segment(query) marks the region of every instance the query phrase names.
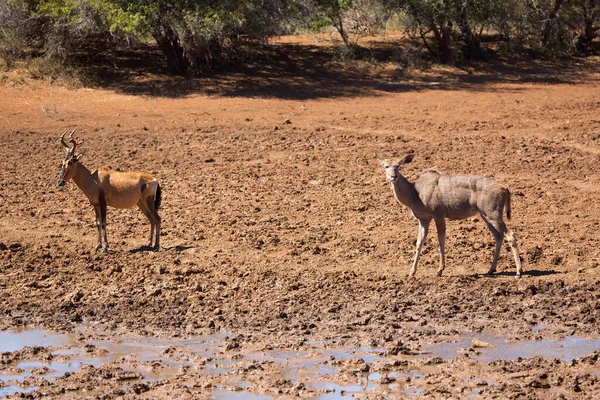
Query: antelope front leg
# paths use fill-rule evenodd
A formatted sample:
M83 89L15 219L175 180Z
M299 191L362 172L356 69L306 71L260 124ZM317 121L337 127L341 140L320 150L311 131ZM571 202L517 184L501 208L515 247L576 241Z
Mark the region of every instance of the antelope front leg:
M437 230L440 249L440 266L437 272L437 276L441 276L443 271L445 267L445 248L446 228L445 219L439 219L435 221Z
M416 252L411 271L409 275L410 277L414 277L416 273L417 265L419 260L422 247L427 236L428 231L430 223L430 220L419 220L419 236L417 241Z

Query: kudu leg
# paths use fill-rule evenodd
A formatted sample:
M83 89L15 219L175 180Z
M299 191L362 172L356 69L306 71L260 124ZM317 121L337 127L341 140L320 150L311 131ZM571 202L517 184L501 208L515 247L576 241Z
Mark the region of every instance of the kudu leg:
M482 213L481 216L486 225L493 235L495 240L495 250L493 256L492 262L490 268L486 273L486 275L491 275L495 273L504 235L505 230L506 228L504 224L500 224Z
M496 244L493 261L490 269L487 273L487 275L493 274L496 270L497 263L502 245L503 239L507 241L511 249L516 265L517 270L516 277L521 277L522 271L522 267L515 237L512 231L506 227L506 225L503 220L494 220L482 214L482 216L486 224L494 236Z
M502 245L503 239L503 235L498 232L496 230L492 231L493 235L494 235L495 243L495 249L491 266L486 275L491 275L495 273L496 272L497 264L499 257L500 252Z
M437 276L441 276L445 267L445 248L446 228L446 224L444 219L436 219L435 221L437 230L440 249L440 266L437 272Z
M522 266L517 246L517 242L514 236L514 233L509 229L508 229L506 235L505 233L505 238L509 244L511 248L512 252L516 265L517 273L516 272L516 277L520 278L522 274Z
M419 220L419 236L417 242L416 248L416 252L411 271L409 275L410 277L414 277L416 273L417 266L420 256L421 250L427 236L428 231L430 223L430 220Z

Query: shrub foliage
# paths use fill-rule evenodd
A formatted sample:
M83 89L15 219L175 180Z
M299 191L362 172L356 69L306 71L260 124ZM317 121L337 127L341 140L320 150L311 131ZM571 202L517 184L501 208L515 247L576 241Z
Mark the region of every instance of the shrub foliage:
M44 58L60 65L69 64L78 51L110 52L119 47L130 47L142 42L155 41L163 54L166 67L174 74L200 73L218 69L242 60L244 43L263 42L274 36L305 30L316 30L331 27L338 33L343 46L355 50L361 37L375 34L393 23L421 43L433 59L443 63L451 63L461 59L484 59L493 53L486 43L489 37L498 38L507 51L526 51L530 54L551 57L575 54L583 55L594 53L594 43L600 32L600 0L205 0L0 0L0 58L9 69L20 59Z

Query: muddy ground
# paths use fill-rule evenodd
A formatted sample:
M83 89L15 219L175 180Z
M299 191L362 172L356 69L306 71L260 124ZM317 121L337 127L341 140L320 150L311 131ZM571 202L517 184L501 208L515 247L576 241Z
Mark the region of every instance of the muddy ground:
M497 62L484 68L434 68L423 71L405 71L393 63L348 65L343 69L291 55L274 66L261 62L239 71L190 81L150 71L90 88L76 88L4 74L0 90L0 328L40 327L57 332L72 332L77 327L101 324L106 331L166 338L229 333L222 354L241 363L235 373L249 384L235 390L277 398L316 397L324 393L278 377L277 364L244 361L244 354L257 349L308 350L318 342L323 347L343 345L381 347L386 362L366 363L358 359L344 363L335 381L354 384L365 371L400 371L408 365L438 365L436 370L405 381L401 385L427 388L415 394L436 398L473 396L473 387L481 398L600 398L600 352L570 361L540 357L482 363L473 359L474 348L466 349L453 360L414 359L429 344L454 340L461 332L496 332L516 340L559 340L571 336L598 338L599 325L600 188L600 59L577 61L561 66ZM486 276L495 242L480 218L449 222L446 243L447 265L443 278L435 275L439 254L433 225L415 279L407 278L419 226L408 210L396 204L374 152L400 153L414 149L415 159L401 170L411 180L422 170L436 168L445 173L492 174L511 188L513 217L509 224L516 234L525 274L518 280L508 248L502 250L497 276ZM145 250L149 225L139 210L108 210L109 254L95 254L96 232L93 209L73 182L62 188L56 186L64 151L57 140L64 130L78 128L84 165L92 169L104 165L123 171L138 170L154 174L163 186L161 252ZM39 388L20 397L167 398L209 398L225 377L203 374L200 367L150 384L106 364L44 382L43 373L28 383ZM6 373L19 360L53 358L49 347L3 353L0 368ZM392 384L389 389L365 391L355 396L366 398L404 398L408 394ZM318 52L319 45L303 49ZM93 340L92 332L80 340Z

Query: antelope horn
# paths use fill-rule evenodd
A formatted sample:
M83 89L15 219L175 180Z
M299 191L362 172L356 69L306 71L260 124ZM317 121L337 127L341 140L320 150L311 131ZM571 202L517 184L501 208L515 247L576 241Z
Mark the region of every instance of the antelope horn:
M64 140L64 136L65 136L68 130L65 130L65 131L62 135L60 139L61 140L61 144L67 149L71 148L66 144L66 142Z
M77 142L74 137L73 139L73 134L76 132L77 128L75 128L70 132L69 139L72 144L73 144L72 151L74 154L76 146L81 143L77 143Z

